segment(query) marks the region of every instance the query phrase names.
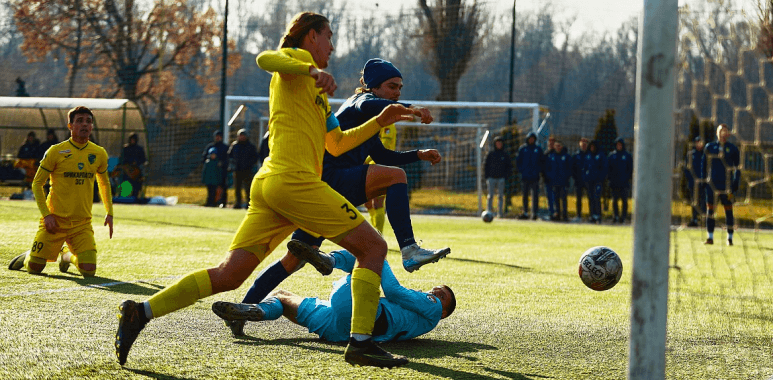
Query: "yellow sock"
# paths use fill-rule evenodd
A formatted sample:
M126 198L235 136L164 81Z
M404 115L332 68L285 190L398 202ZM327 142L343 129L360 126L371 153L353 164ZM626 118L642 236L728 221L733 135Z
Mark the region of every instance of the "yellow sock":
M151 297L147 301L151 309L154 318L160 317L193 304L198 300L206 297L212 294L212 289L210 277L206 269L189 273L177 282Z
M379 232L383 234L383 232L385 221L385 209L386 208L383 207L375 209L374 217L374 226Z
M372 335L380 297L380 284L381 280L380 276L371 270L366 268L355 268L352 272L351 278L352 300L352 310L351 333L358 334Z
M374 208L370 208L368 209L367 209L370 219L370 221L371 225L375 227L376 225L376 209Z

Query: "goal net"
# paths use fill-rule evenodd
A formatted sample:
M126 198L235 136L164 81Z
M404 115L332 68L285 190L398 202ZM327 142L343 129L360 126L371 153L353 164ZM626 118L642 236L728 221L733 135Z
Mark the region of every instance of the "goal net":
M461 215L479 215L483 208L485 193L483 166L485 156L492 147L494 136L508 136L513 159L518 141L524 141L519 135L534 131L547 140L548 124L544 122L545 114L537 103L453 102L419 101L405 100L410 104L429 108L436 120L431 124L409 123L397 123L397 150L437 149L442 157L441 163L434 165L424 162L418 162L403 167L407 174L409 190L413 198L414 212ZM268 111L268 97L226 96L226 122L223 126L224 135L233 138L237 129L246 128L253 141L259 141L267 129ZM441 115L455 113L456 122L443 121ZM335 109L346 99L330 99L331 106ZM521 120L516 126L510 126L506 121L514 119Z
M672 190L671 251L668 278L666 361L677 356L694 357L713 351L712 347L733 346L733 352L722 351L710 359L713 372L748 378L765 375L759 369L740 364L739 358L759 358L759 363L769 362L769 343L773 337L773 306L773 240L770 232L772 213L771 164L773 160L773 115L770 100L773 90L773 64L769 55L760 54L749 21L728 10L713 12L682 8L680 14L675 74L674 153ZM707 144L717 141L717 126L725 123L730 129L729 142L739 149L737 161L728 145L710 151L694 141L698 138ZM640 328L632 311L632 332ZM677 325L676 331L693 331L690 336L670 332ZM737 190L733 180L738 170L741 174ZM708 232L710 223L716 224L712 236ZM721 198L727 198L731 204L724 207ZM668 374L679 373L679 369L669 368Z

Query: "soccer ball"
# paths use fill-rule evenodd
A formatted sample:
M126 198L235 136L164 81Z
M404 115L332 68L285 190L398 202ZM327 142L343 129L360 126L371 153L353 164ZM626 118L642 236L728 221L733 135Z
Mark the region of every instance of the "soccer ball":
M590 289L598 291L602 291L610 289L616 285L622 276L623 268L622 262L619 256L612 249L602 246L598 246L589 249L582 255L579 261L579 275L584 284Z
M488 211L484 211L481 215L482 220L487 223L488 223L492 222L494 218L494 214L492 212Z

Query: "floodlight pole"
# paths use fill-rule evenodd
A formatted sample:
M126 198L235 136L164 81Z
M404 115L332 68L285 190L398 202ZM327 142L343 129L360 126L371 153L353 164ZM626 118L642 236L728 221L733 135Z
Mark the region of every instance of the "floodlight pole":
M228 52L227 41L228 4L228 0L225 0L224 23L222 46L222 62L221 83L220 106L220 116L219 120L223 133L223 142L228 144L229 137L227 132L226 113L226 90L227 80L226 76L227 70L227 56Z
M674 130L676 51L678 12L677 0L644 0L643 14L640 16L636 89L634 211L633 223L634 227L633 265L630 324L630 341L628 379L663 379L665 375L665 359L669 261L673 163L674 159Z
M514 73L515 47L516 41L516 0L513 0L513 17L511 29L510 63L509 78L509 82L508 103L513 103ZM508 109L508 116L507 123L509 126L512 121L512 109Z

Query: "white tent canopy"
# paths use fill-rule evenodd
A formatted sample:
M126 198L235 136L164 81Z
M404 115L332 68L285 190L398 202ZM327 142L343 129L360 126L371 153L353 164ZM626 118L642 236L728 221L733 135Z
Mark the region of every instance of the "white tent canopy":
M38 140L45 141L46 129L53 129L61 142L69 137L67 112L77 106L85 106L91 109L94 114L95 124L93 135L97 143L105 148L110 156L116 157L120 156L122 146L127 142L129 134L137 133L140 144L147 149L147 135L141 109L133 102L126 99L62 98L40 97L0 97L0 155L6 158L15 157L20 147L24 142L29 131L34 131Z

